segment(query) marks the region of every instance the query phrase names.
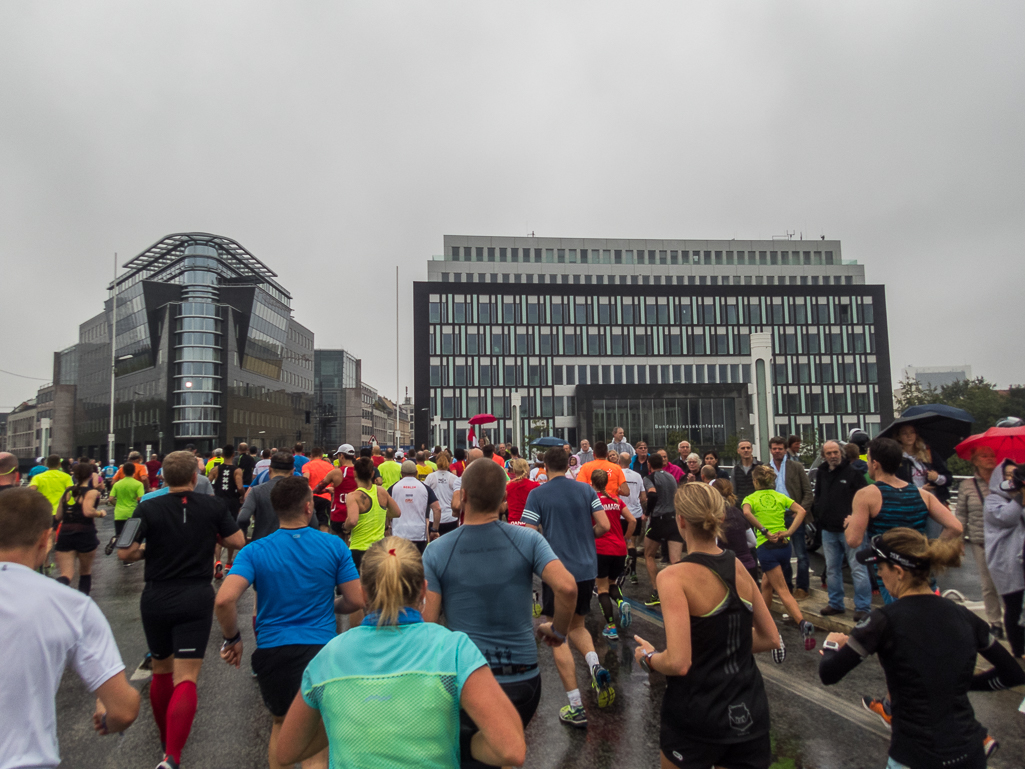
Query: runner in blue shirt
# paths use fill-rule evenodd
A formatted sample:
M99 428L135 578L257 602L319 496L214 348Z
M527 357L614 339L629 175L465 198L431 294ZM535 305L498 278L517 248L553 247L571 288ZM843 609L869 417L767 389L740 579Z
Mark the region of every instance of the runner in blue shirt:
M242 657L243 644L237 616L237 601L251 584L259 595L255 629L257 647L252 656L252 664L264 702L273 717L269 755L274 755L281 724L298 691L307 665L336 634L335 613L350 613L363 607L363 597L358 575L348 548L340 538L308 527L313 511L312 491L304 478L286 475L276 483L271 493L271 502L279 521L279 528L269 535L251 543L239 551L231 571L217 595L215 611L225 639L221 649L221 658L238 668ZM339 598L334 598L336 586L342 592Z

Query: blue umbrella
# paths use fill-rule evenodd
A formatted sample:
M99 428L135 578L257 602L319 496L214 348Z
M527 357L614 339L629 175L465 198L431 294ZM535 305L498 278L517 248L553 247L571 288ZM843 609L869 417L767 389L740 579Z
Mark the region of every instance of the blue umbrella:
M549 436L550 437L541 437L534 440L529 444L532 446L537 446L548 447L561 446L565 445L566 441L560 438L553 437Z
M927 445L939 455L945 458L954 453L955 446L971 434L971 426L975 420L971 414L964 410L942 404L926 404L910 407L880 433L879 437L886 437L895 439L901 426L907 424L914 426L918 434Z

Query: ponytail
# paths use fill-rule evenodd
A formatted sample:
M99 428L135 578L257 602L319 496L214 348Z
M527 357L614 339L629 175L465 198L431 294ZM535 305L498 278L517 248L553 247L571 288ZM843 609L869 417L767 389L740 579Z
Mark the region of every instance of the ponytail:
M725 517L725 503L721 494L706 483L689 483L679 487L674 497L674 506L676 514L684 519L692 533L702 539L714 539L722 536Z
M361 583L367 595L369 611L378 614L378 627L397 624L400 613L405 608L414 608L418 606L424 583L424 570L419 552L411 542L400 537L390 536L373 544L365 553L361 567Z
M940 573L950 567L958 567L962 562L962 545L959 539L936 539L930 540L923 534L911 528L899 527L890 530L882 535L882 542L889 548L899 554L916 558L928 564L922 569L904 569L911 576L911 586L916 587L929 582L931 574Z
M766 465L757 465L752 472L752 479L756 489L761 490L771 490L775 488L777 475L774 469Z

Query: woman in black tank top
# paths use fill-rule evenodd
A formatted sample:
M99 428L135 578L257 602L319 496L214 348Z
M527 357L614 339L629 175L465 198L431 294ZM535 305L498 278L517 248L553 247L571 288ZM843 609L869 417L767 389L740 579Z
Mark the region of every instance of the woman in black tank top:
M92 465L82 462L74 470L75 485L66 490L58 509L57 520L60 525L55 545L55 560L60 572L59 582L69 586L74 575L76 559L79 566L79 591L88 595L91 589L91 569L96 550L99 544L94 519L98 517L105 517L105 511L98 507L100 492L92 484Z
M762 679L752 654L781 648L780 636L756 584L731 551L719 549L715 538L721 534L724 517L724 499L706 483L681 485L674 499L677 524L687 544L687 554L679 563L662 570L657 579L668 649L657 653L651 644L636 635L638 663L668 677L662 706L660 739L662 767L745 769L767 769L771 762L768 703ZM689 644L683 634L684 622L690 624Z

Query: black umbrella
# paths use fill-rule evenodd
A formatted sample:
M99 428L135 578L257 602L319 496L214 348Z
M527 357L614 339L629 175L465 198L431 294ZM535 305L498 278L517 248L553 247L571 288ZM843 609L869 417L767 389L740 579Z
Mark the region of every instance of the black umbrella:
M540 437L530 442L531 446L551 447L558 446L562 446L567 442L564 440L559 438L547 436L549 437Z
M953 454L956 445L971 435L971 426L975 420L971 414L964 410L942 404L927 404L910 407L880 433L880 437L887 437L896 440L897 434L901 426L907 424L914 426L919 436L937 455L946 458Z

